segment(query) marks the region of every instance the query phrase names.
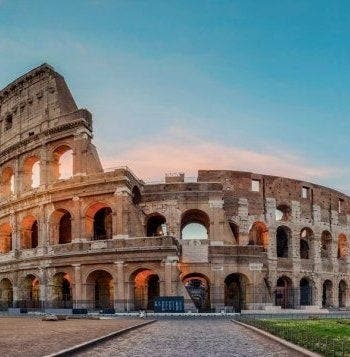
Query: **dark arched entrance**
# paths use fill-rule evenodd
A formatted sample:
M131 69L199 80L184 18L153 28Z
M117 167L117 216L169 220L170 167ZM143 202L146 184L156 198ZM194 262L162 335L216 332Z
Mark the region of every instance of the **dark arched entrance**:
M346 307L346 294L347 286L345 281L343 280L342 279L339 283L338 292L338 297L339 307L341 308Z
M302 278L300 281L300 305L303 306L308 305L312 305L313 301L312 291L312 287L310 282L309 279L305 278Z
M88 299L93 301L93 307L96 309L104 309L113 308L114 303L113 300L114 290L113 279L110 273L106 271L102 270L98 270L93 272L89 275L87 279Z
M198 311L202 312L209 311L211 307L210 298L210 289L209 280L205 275L193 273L186 276L182 280L187 291L187 292Z
M323 284L322 295L322 307L325 308L331 307L333 304L333 285L331 281L329 280L325 280Z
M283 308L293 308L294 306L294 299L292 286L292 282L290 278L283 276L278 279L277 282L275 298L275 302L276 306L280 306Z
M134 310L154 310L154 301L156 297L159 297L160 293L159 277L153 270L149 269L141 269L134 273L131 279L134 283Z
M225 306L231 308L235 312L240 312L241 310L246 308L246 302L247 282L247 278L243 275L238 273L234 273L229 275L225 279Z

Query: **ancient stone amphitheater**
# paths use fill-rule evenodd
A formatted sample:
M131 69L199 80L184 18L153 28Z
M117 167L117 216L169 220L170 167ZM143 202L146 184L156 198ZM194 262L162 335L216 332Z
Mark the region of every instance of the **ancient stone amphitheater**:
M22 76L0 91L0 160L1 188L0 211L0 294L1 309L42 309L61 308L108 309L120 311L152 309L156 297L183 296L186 309L204 311L235 311L254 309L301 309L344 308L350 306L350 274L347 237L350 233L350 200L345 194L319 185L287 178L233 171L200 170L195 181L187 181L182 174L167 175L163 183L148 184L138 178L126 167L104 171L92 141L92 117L89 111L78 108L62 76L46 63Z

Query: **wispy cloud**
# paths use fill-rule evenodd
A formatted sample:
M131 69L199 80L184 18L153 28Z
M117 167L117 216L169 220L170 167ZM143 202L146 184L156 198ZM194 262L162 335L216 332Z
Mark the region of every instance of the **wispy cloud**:
M209 141L197 136L188 133L181 129L174 128L152 138L148 138L125 149L114 156L103 156L102 160L105 167L110 167L118 165L127 165L138 175L142 178L150 180L160 179L164 173L173 172L184 172L190 176L195 176L198 169L216 169L249 171L288 177L292 177L296 179L318 181L331 177L335 171L339 174L339 169L335 170L331 167L325 166L310 165L301 157L280 151L275 153L254 151L233 145L227 145L219 142Z

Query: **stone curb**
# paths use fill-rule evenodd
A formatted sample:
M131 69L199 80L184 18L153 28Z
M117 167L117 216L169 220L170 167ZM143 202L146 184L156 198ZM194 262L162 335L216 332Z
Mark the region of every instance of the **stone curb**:
M66 349L61 350L48 355L43 356L46 357L52 357L71 356L71 354L80 351L98 344L112 338L123 334L138 328L140 328L149 324L156 322L158 320L150 320L139 324L110 333L101 337L96 338L68 348Z
M301 354L304 356L311 357L321 357L323 356L319 354L308 350L304 348L293 343L276 336L265 331L255 327L238 321L232 320L233 322L246 328L254 331L258 333L263 336L275 341L276 342L291 350L292 350Z

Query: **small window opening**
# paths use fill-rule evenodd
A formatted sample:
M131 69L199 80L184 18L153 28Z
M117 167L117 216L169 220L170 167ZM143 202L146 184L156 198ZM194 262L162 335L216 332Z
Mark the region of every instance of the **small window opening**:
M302 187L302 198L306 199L310 197L310 189L307 187Z
M338 201L338 213L343 213L344 200L339 198Z
M254 192L259 192L260 190L260 180L253 179L251 182L251 190Z

